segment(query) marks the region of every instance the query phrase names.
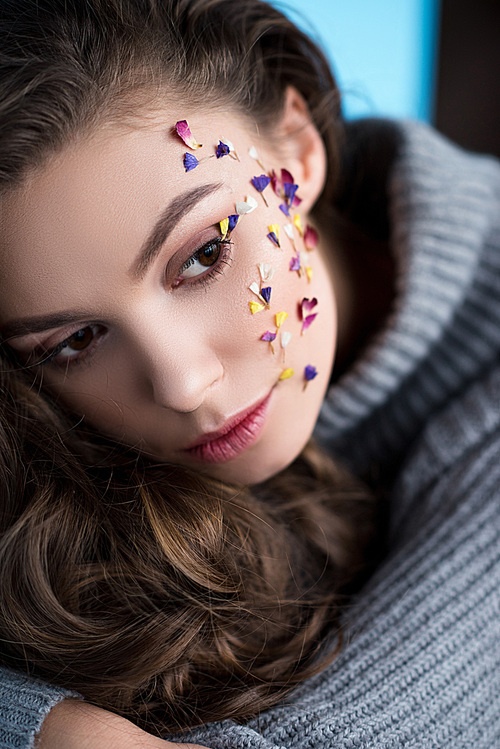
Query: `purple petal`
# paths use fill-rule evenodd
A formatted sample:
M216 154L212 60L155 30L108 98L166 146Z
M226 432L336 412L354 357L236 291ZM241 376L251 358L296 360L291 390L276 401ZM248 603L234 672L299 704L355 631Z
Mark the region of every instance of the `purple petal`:
M316 367L310 365L305 366L304 375L306 382L310 381L316 377L318 373Z
M216 150L216 155L217 159L229 154L230 152L229 146L228 146L221 141L220 140Z
M261 295L267 304L271 303L270 302L272 288L270 287L266 287L261 289Z
M284 195L288 205L292 205L296 192L298 188L298 185L286 182L284 185Z
M317 297L310 300L307 298L303 298L301 304L301 315L303 319L305 317L304 313L306 312L310 312L318 303Z
M273 342L276 338L276 332L273 332L267 331L261 336L261 340L268 342Z
M192 154L186 152L184 155L183 161L186 173L197 167L199 163L198 159Z
M306 317L303 321L302 325L302 329L301 331L302 333L307 330L318 314L316 313Z
M233 231L233 230L238 222L239 218L239 214L233 214L228 216L229 225L228 226L228 230L229 232Z
M288 217L290 217L289 209L287 204L285 203L279 205L280 210Z
M278 247L280 247L280 245L277 237L275 233L273 232L269 232L267 235L268 238Z
M266 175L262 174L263 175L257 176L252 178L251 181L253 185L258 192L262 192L269 184L271 182L271 178Z
M299 271L301 267L300 258L297 254L290 262L290 266L289 266L291 271Z

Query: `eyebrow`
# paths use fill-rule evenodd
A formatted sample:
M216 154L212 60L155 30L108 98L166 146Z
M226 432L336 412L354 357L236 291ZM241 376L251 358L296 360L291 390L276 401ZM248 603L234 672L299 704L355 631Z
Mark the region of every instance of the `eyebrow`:
M138 258L131 269L131 274L134 279L139 280L143 277L159 252L162 246L175 226L184 215L188 213L202 200L213 192L222 188L224 183L212 183L203 185L183 193L172 200L170 204L166 206L139 252Z
M192 210L202 200L213 192L222 188L224 183L210 183L185 192L173 199L161 213L152 230L139 251L138 256L131 268L130 273L135 280L143 278L151 264L160 251L162 246L181 218ZM10 338L41 332L79 321L89 313L76 310L15 320L3 325L0 334L0 343L7 343Z

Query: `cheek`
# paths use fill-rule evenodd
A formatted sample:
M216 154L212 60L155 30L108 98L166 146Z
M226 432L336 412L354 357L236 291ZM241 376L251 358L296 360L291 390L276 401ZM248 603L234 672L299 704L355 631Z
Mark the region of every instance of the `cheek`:
M336 333L336 318L334 294L330 276L318 250L306 252L299 235L293 242L286 236L280 236L280 248L274 246L266 236L268 229L264 219L255 217L253 231L244 236L242 230L239 239L235 229L233 240L235 244L234 261L229 273L220 325L224 331L219 338L224 348L224 358L242 359L254 374L258 372L278 381L284 370L293 368L295 381L299 378L303 384L304 370L307 365L315 366L328 381L332 364ZM300 250L302 263L301 271L291 270L291 264L297 256L296 250ZM310 325L304 324L304 317L316 315ZM302 313L304 299L308 300L311 306ZM305 269L306 264L312 271L312 278L308 278ZM269 280L261 272L271 268Z

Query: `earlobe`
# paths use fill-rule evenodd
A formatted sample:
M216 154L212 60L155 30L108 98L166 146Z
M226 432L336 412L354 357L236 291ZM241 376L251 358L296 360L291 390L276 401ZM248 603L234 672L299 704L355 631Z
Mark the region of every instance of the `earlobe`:
M287 167L292 174L299 187L299 194L302 200L301 210L307 213L315 203L323 189L326 177L327 158L325 146L322 138L312 120L306 102L295 87L289 86L286 91L285 105L279 127L280 140L284 145Z

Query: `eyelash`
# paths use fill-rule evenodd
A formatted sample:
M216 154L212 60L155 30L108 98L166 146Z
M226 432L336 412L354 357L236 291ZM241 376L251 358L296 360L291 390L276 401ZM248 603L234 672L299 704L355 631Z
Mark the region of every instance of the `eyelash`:
M224 274L224 266L229 265L232 259L231 240L220 237L216 237L207 242L193 253L181 267L179 271L179 276L198 259L205 251L215 247L220 248L220 253L213 266L208 266L207 272L194 276L192 281L182 280L172 288L179 288L186 284L190 286L202 285L207 286L219 276ZM66 369L70 367L79 366L89 361L93 354L96 344L93 339L89 346L82 350L82 354L68 357L62 362L57 362L55 359L77 333L88 328L96 328L103 327L96 324L89 324L77 330L50 350L43 350L42 358L30 366L42 367L48 364ZM36 350L31 353L30 358L38 356Z

